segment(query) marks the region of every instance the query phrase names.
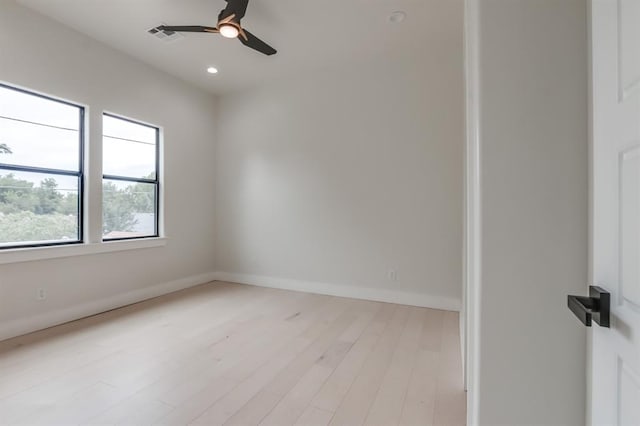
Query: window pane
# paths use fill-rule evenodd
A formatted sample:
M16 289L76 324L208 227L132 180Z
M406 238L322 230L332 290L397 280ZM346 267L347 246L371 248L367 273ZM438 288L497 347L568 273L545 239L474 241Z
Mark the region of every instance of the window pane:
M17 120L21 120L79 131L80 127L79 114L80 108L75 106L44 98L36 95L5 87L0 86L0 116Z
M134 142L111 138L105 136L103 139L103 174L110 175L133 178L142 178L155 179L156 163L156 149L155 144L151 145L146 143Z
M156 136L157 128L135 123L125 120L107 115L103 115L103 135L111 137L141 142L153 145L156 145Z
M78 241L79 237L80 218L79 211L79 179L75 177L25 172L13 172L0 169L0 247L60 242L69 242Z
M156 236L156 188L157 184L118 181L105 179L103 183L103 239L130 238L152 236Z
M157 236L157 164L157 145L159 129L107 115L103 115L103 173L106 177L103 181L103 240ZM135 182L140 179L156 180L154 183ZM124 179L109 179L115 177Z
M79 150L80 138L79 131L61 129L5 119L0 117L0 141L11 151L0 155L0 163L15 165L72 171L79 171L80 154ZM76 114L76 123L80 117Z

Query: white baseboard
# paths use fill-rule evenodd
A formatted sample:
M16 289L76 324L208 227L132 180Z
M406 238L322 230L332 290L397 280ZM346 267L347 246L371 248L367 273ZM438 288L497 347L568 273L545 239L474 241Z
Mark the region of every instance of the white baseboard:
M216 273L207 273L176 280L119 294L106 298L55 311L49 312L34 316L11 321L0 325L0 341L29 333L110 310L194 286L216 280Z
M278 278L232 273L216 272L216 280L272 288L327 295L350 298L383 302L453 311L460 311L462 303L459 299L395 290L334 284Z
M383 302L454 311L460 311L460 300L452 298L392 290L315 282L232 273L217 272L192 276L116 295L106 298L26 318L19 319L0 324L0 341L33 332L107 311L212 281L223 281L258 286L326 295Z

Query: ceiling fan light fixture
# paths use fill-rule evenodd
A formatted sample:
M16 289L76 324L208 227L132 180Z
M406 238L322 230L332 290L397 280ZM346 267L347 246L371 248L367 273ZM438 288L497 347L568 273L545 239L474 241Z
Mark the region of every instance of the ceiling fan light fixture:
M239 34L239 30L235 25L229 24L222 24L224 25L220 25L219 30L220 34L224 37L229 38L237 38Z
M157 31L176 33L182 32L193 33L202 33L219 34L227 38L235 38L245 46L258 52L268 56L276 54L278 51L242 27L241 21L245 14L248 4L250 0L226 0L227 5L219 14L216 23L216 27L197 25L162 25L157 27Z

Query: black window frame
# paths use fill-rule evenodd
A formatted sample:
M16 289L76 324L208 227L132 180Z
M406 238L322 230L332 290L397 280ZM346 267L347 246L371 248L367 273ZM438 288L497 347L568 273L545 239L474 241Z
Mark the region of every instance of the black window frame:
M61 246L83 244L85 233L84 213L85 197L85 119L86 109L84 106L64 100L0 82L0 87L73 107L78 108L79 112L79 147L78 151L79 159L77 172L73 172L66 170L38 167L13 165L0 162L0 170L47 174L51 175L76 177L78 181L78 227L77 240L73 241L49 241L40 243L36 242L22 244L4 245L0 246L0 250L42 247ZM1 118L15 121L19 121L34 125L60 129L60 127L2 116Z
M154 234L142 236L107 238L102 234L102 241L107 242L133 240L156 238L160 238L160 217L161 213L160 208L160 138L161 127L149 124L109 112L103 112L102 117L109 117L153 129L155 132L155 179L135 178L116 175L102 174L102 183L106 180L113 180L122 182L141 183L151 184L155 185L155 203ZM104 135L104 127L102 131L103 145L105 137L139 143L139 141ZM104 214L103 212L101 226L103 230L104 222ZM101 205L104 212L104 200ZM102 161L104 167L104 158ZM102 150L104 154L104 146Z

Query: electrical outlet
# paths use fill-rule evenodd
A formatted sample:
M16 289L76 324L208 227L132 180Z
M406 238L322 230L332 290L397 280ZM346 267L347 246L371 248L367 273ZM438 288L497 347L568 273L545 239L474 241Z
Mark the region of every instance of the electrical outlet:
M392 281L397 281L397 274L396 270L390 269L387 274L389 280Z
M45 300L47 295L46 292L47 291L43 288L38 288L36 295L36 299L39 300Z

